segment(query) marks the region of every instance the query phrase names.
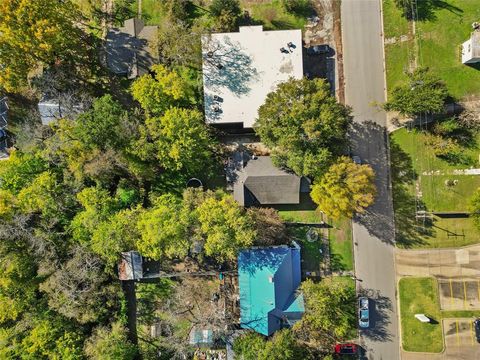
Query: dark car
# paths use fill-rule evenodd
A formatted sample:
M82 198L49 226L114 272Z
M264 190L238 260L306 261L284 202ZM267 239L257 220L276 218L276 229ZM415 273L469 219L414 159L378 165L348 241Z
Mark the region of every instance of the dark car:
M307 55L315 56L316 55L326 54L329 53L330 49L329 45L325 45L327 44L323 45L317 45L307 48Z
M358 350L357 345L352 343L345 343L341 344L336 344L335 347L335 354L342 355L353 355L357 354Z
M477 341L478 342L480 343L480 319L476 319L474 322L475 333Z

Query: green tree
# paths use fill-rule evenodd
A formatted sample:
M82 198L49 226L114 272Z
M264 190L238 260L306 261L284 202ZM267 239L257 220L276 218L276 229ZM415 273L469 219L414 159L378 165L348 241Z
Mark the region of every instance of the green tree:
M127 337L127 329L119 322L113 322L109 328L105 327L100 327L96 328L92 336L87 341L85 345L85 352L89 359L96 360L115 360L119 359L126 360L132 360L136 358L137 354L137 347L129 341Z
M46 164L37 154L28 154L17 151L13 151L10 155L9 159L5 160L0 163L0 189L8 190L17 195L19 191L30 183L41 173L47 168Z
M474 222L476 226L480 229L480 188L478 188L470 200L470 209L471 215L469 216L473 217Z
M369 206L373 203L376 193L376 187L374 183L374 173L372 168L368 165L363 165L355 164L349 157L340 157L337 163L331 166L328 170L322 177L315 181L311 191L311 198L318 206L320 210L333 219L338 219L342 217L351 217L356 213L362 213Z
M385 110L390 111L397 111L404 115L413 116L425 113L440 113L444 112L445 103L449 95L446 85L437 76L430 72L428 68L419 68L411 73L407 74L409 79L408 83L403 85L397 86L393 89L388 101L384 105Z
M28 0L0 0L0 63L2 67L0 74L0 86L11 92L18 90L21 86L26 85L28 76L39 68L51 66L57 63L69 64L73 67L80 65L90 65L89 56L90 45L88 37L80 27L83 21L81 14L75 4L69 0L61 1L39 0L34 1Z
M103 221L107 221L110 216L117 210L117 205L116 200L109 195L107 191L96 187L84 188L80 193L77 194L77 199L84 209L84 210L77 213L71 223L72 235L74 240L81 243L88 243L93 233Z
M256 237L256 233L253 222L250 217L246 216L245 211L231 196L218 191L214 196L208 198L199 205L196 211L200 224L200 228L205 240L205 251L206 255L214 257L220 261L231 261L235 260L239 250L252 245Z
M307 349L297 342L291 330L286 329L277 331L271 339L267 341L263 336L253 332L249 332L235 339L233 347L236 355L241 360L275 360L279 359L286 360L292 360L301 359L306 360L311 358L308 353Z
M81 324L103 321L111 315L113 309L118 308L120 293L120 286L112 282L108 275L103 262L94 254L86 248L78 246L71 249L72 256L65 262L59 265L55 271L40 285L40 290L44 292L47 296L49 307L67 318L76 320Z
M201 56L202 52L201 47L201 35L204 31L202 27L197 25L189 26L184 20L176 19L169 17L165 17L159 25L157 36L152 45L156 52L158 53L160 62L169 66L169 67L182 66L192 67L196 69L201 69L202 61Z
M284 7L288 12L297 13L305 13L311 6L311 1L309 0L282 0L282 4Z
M140 216L137 225L138 230L142 236L137 242L137 249L145 256L157 260L161 259L162 257L173 258L177 257L182 258L188 254L190 243L187 233L187 225L181 219L181 202L172 195L163 195L154 200L152 208L144 211Z
M182 109L174 107L167 110L163 116L147 118L145 126L141 130L141 137L136 146L136 153L144 160L157 161L165 169L171 171L179 171L184 174L192 176L204 173L212 162L213 157L214 143L207 127L204 122L202 114L196 110L192 110Z
M135 80L131 86L131 92L134 99L138 101L148 116L157 116L161 115L169 108L173 106L190 106L196 103L195 96L195 91L191 84L188 80L181 76L183 74L174 70L170 70L162 65L154 65L151 69L155 74L155 76L148 75L144 75Z
M135 225L137 223L140 212L139 208L135 209L129 209L123 210L111 216L105 221L100 223L93 231L90 244L92 251L101 257L105 262L107 266L113 269L114 265L118 262L121 252L135 249L135 244L141 236Z
M215 23L215 27L217 31L235 31L238 25L238 22L241 16L242 12L239 0L213 0L209 6L209 10L211 15L214 19Z
M127 113L117 101L113 99L111 95L106 95L95 100L91 109L82 114L77 118L76 123L75 134L83 144L89 147L97 147L103 151L109 148L118 148L125 144L130 137L135 134L127 133L126 129L122 128L122 120L127 119Z
M24 359L79 360L83 359L81 344L83 339L80 333L72 328L68 323L52 317L41 319L35 319L33 327L22 340L21 347L21 358Z
M294 325L294 329L301 337L305 339L313 345L331 345L337 341L345 338L355 326L356 317L355 312L355 291L354 287L344 283L329 281L323 281L319 283L315 283L310 280L306 280L300 287L305 299L305 312L301 320Z
M323 174L335 157L343 152L347 143L346 134L351 122L350 110L337 102L330 92L328 84L322 79L309 80L305 79L298 80L292 79L279 85L276 90L268 95L264 105L260 107L255 130L262 140L272 151L272 159L277 166L292 169L297 175L317 177Z

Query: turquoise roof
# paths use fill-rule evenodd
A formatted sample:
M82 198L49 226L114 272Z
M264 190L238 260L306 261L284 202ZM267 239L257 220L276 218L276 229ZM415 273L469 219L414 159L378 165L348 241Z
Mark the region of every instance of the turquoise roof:
M285 246L250 249L240 252L238 259L239 287L240 287L241 327L251 329L267 336L284 326L290 324L299 318L304 311L303 296L296 296L296 290L300 284L300 252L298 248L292 248Z

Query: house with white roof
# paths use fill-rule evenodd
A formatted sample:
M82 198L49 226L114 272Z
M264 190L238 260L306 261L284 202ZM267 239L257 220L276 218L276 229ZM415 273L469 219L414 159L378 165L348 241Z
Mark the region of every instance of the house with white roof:
M267 94L275 90L278 84L286 81L290 78L301 79L303 75L302 44L301 30L263 31L263 26L246 26L240 27L239 32L210 34L202 36L202 45L205 115L207 123L223 126L231 126L241 128L252 128L256 120L258 109L265 101Z

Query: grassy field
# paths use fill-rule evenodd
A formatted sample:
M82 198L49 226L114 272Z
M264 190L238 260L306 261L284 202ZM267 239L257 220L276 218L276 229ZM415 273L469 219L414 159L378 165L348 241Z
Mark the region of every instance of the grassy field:
M462 164L451 164L435 156L432 151L425 143L425 135L420 132L409 132L405 129L400 129L390 135L390 142L392 173L392 185L395 213L395 221L398 246L408 248L432 248L462 246L479 242L479 232L474 226L472 219L468 218L442 218L435 216L430 220L424 221L415 218L416 210L420 210L444 212L464 212L468 210L468 202L476 188L480 186L480 176L456 175L427 175L423 173L451 174L455 169L464 169L469 166ZM478 157L478 146L463 149L463 155L473 160ZM446 180L458 180L457 184L451 187L444 185Z
M353 247L351 221L350 219L345 219L337 221L331 223L334 227L328 230L329 235L330 253L331 259L330 257L332 271L353 271Z
M450 0L441 7L424 7L424 12L418 15L422 19L417 22L416 31L418 46L417 62L419 66L428 66L445 81L451 94L455 97L461 99L468 95L480 95L480 74L479 67L466 66L461 63L461 44L468 39L471 29L470 23L480 19L480 0ZM415 50L413 38L405 42L386 45L387 84L390 91L397 84L405 79L403 72L409 66L409 53L413 54ZM408 33L408 25L394 5L392 0L384 0L384 25L386 38L399 37Z
M300 227L289 227L289 233L292 239L294 239L301 247L302 269L303 271L316 272L320 271L320 264L323 258L322 253L322 244L320 240L309 242L306 237L307 232L310 228L306 226Z
M265 30L295 29L302 29L306 23L306 14L293 14L286 11L282 5L280 0L257 1L247 0L242 0L241 2L242 8L248 11L254 22L262 23Z
M400 309L401 320L402 346L405 351L430 352L437 353L442 351L444 346L441 321L442 315L439 308L438 292L437 281L433 278L402 278L399 283ZM424 314L434 321L433 323L422 323L413 316L419 313Z
M383 0L384 27L384 35L386 39L402 35L408 34L409 29L409 25L407 20L403 17L401 12L395 5L393 0Z
M315 210L279 210L279 214L282 219L287 222L313 223L318 223L323 221L323 217L321 213Z

